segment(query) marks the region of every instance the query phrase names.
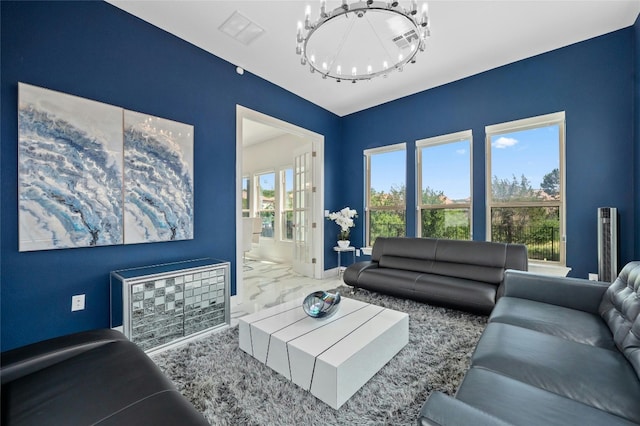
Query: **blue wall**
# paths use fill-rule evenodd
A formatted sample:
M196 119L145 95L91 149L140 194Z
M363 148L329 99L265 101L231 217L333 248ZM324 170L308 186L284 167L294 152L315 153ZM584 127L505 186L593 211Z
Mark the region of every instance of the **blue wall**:
M335 153L329 146L339 138L339 117L249 73L239 76L232 65L104 2L3 2L1 6L1 103L1 169L2 201L0 213L2 233L1 248L2 267L1 282L1 347L3 351L32 342L76 331L109 326L109 270L208 256L235 261L235 131L236 103L325 135L326 174L334 175ZM17 188L17 85L19 81L194 125L195 165L195 240L188 241L18 253ZM71 295L86 293L86 310L70 312ZM328 208L337 208L330 195L324 200ZM327 249L327 260L335 262L335 254ZM329 180L325 183L328 194L335 193Z
M587 277L588 272L597 272L597 231L596 208L602 206L618 207L622 232L621 257L623 263L634 258L634 185L633 112L633 27L616 32L521 61L357 113L343 118L343 141L349 163L344 169L349 170L354 180L363 177L362 149L403 142L407 142L407 185L408 205L415 205L415 140L471 129L473 133L473 231L475 240L485 240L485 126L560 111L566 112L567 264L573 268L571 276ZM362 186L349 186L344 196L346 201L359 211L364 208ZM408 235L415 235L415 210L410 208L407 212Z
M634 212L638 189L632 185L640 173L640 145L638 111L632 104L640 102L632 71L638 81L638 23L633 27L459 81L365 111L340 118L249 73L237 76L234 66L103 2L1 2L1 58L0 227L1 351L70 332L108 326L108 272L114 269L207 256L235 261L235 113L236 103L325 135L325 209L335 210L347 204L363 212L363 149L401 142L408 142L409 203L413 203L414 147L418 139L472 128L474 136L474 239L484 239L484 125L564 110L567 114L568 263L577 277L596 270L595 208L606 205L620 208L624 262L634 257L634 238L640 239L640 211ZM192 241L18 253L17 205L17 87L19 81L195 125L195 237ZM335 228L325 226L325 268L335 267ZM87 310L70 313L71 295L86 293ZM410 235L415 232L413 212L410 208ZM360 214L356 230L362 232L363 218ZM354 244L362 245L362 235L355 235Z

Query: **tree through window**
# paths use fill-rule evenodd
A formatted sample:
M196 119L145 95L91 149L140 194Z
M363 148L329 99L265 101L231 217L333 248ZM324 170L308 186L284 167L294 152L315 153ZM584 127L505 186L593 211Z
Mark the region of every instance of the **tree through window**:
M528 249L529 258L533 260L557 262L565 265L564 224L564 192L563 188L564 148L564 112L487 127L487 157L489 161L487 185L488 229L491 241L526 244Z
M367 188L367 202L366 215L367 233L366 238L368 246L372 246L378 236L388 237L406 236L406 203L405 199L406 189L406 152L405 143L391 146L365 151Z
M471 238L471 130L453 134L425 139L417 142L418 183L418 236L425 237L467 240Z

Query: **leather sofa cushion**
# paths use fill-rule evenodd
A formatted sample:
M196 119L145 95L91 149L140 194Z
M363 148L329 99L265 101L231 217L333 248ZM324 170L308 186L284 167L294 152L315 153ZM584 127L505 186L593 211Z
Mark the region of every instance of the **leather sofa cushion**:
M626 264L615 281L606 291L599 308L600 314L609 327L618 348L632 364L639 378L640 376L640 260Z
M149 415L153 413L152 418L162 417L161 413L172 410L171 417L181 417L180 424L207 424L206 420L200 416L145 354L129 341L115 341L92 349L33 373L4 384L2 388L2 424L13 425L75 425L104 424L154 424Z
M397 292L402 291L413 293L416 279L421 275L419 272L387 268L375 268L370 270L363 270L360 274L358 278L359 283L366 283L366 289L385 293L389 291Z
M379 268L383 268L403 270L417 272L429 273L432 272L434 260L419 259L412 257L403 257L392 255L382 255L378 262Z
M497 303L490 316L489 322L504 323L534 330L577 342L609 349L615 349L615 344L609 329L600 316L582 311L545 303L524 299L503 296Z
M464 308L475 312L490 313L495 303L496 289L494 285L446 276L430 274L422 274L417 277L414 288L414 299L423 302L433 302L444 305Z
M374 244L372 255L372 261L379 263L380 268L389 268L449 276L499 285L503 280L505 269L527 270L527 256L526 247L522 245L477 241L466 241L423 238L389 238L379 237Z
M620 352L583 344L535 331L511 325L492 322L487 326L480 339L472 358L472 366L484 368L596 408L628 419L640 423L640 382L630 364Z
M564 426L568 425L597 426L631 425L636 424L622 418L528 384L479 367L472 367L466 374L463 381L456 394L456 398L482 411L511 424L523 426Z
M431 272L435 274L443 275L492 284L494 285L494 292L496 287L502 282L504 275L504 269L501 267L492 267L480 265L460 263L440 262L435 262Z
M436 261L402 257L387 255L382 255L379 261L379 268L396 269L448 276L470 280L490 283L494 284L494 288L502 282L504 274L504 269L498 268L471 264L444 262L436 262Z
M372 260L378 262L383 255L389 255L393 256L425 260L434 260L437 246L439 240L433 239L411 238L392 238L378 237L374 244L372 252Z
M438 240L436 252L436 260L440 262L468 264L502 269L505 268L507 245L502 243L498 243L482 241Z

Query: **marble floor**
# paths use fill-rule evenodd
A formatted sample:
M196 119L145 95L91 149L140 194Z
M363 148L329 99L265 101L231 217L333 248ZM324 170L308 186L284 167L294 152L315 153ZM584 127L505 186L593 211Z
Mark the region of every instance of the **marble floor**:
M282 264L252 259L245 259L243 270L243 291L242 298L236 301L231 308L231 322L233 326L240 317L281 303L305 296L313 291L333 289L343 284L342 278L339 278L335 275L321 280L305 277L294 272L290 264Z

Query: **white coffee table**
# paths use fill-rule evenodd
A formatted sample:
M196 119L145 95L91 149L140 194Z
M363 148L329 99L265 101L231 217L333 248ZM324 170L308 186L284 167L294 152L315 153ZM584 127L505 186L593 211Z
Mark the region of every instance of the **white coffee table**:
M317 319L309 317L302 310L302 298L239 318L239 346L243 350L335 409L341 406L408 343L408 314L347 298L342 298L339 309L332 317Z

